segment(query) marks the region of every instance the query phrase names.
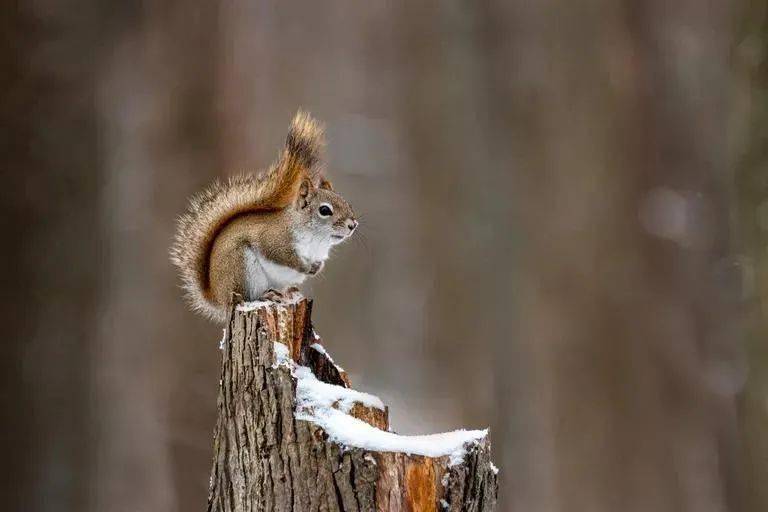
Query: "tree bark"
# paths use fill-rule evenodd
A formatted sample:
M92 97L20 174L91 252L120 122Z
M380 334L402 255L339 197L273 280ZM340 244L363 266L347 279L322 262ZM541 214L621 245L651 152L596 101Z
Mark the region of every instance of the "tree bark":
M311 302L303 298L288 304L260 303L258 308L233 307L222 344L222 369L218 402L218 419L214 435L214 455L207 510L220 512L285 511L301 512L322 511L492 511L495 505L497 492L496 470L490 460L490 443L487 436L467 447L463 460L452 465L448 456L430 457L344 446L330 440L322 428L312 422L296 419L296 380L288 366L278 363L274 343L284 343L293 362L311 369L316 378L324 382L349 388L349 381L343 370L335 365L323 348L311 325ZM388 412L356 403L348 413L377 428L388 430Z

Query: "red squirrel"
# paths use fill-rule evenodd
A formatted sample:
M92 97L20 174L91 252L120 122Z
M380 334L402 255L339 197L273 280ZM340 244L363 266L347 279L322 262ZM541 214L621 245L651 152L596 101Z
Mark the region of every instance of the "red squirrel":
M188 301L192 309L215 321L224 322L232 293L239 294L246 301L279 297L286 290L302 283L306 278L321 271L332 247L349 238L358 226L353 210L344 198L335 191L318 166L324 144L323 127L308 114L298 111L291 124L284 149L275 163L259 175L247 174L231 178L225 183L216 182L190 199L187 211L180 217L170 259L178 267Z

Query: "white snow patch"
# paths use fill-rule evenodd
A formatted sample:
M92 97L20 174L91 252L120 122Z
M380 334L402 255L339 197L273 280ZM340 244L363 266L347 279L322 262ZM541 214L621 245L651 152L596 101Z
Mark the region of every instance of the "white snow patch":
M293 374L297 379L297 409L308 409L331 408L335 405L342 411L346 413L350 411L356 402L371 408L384 410L384 403L376 396L320 381L314 375L308 367L298 366L294 370Z
M445 499L440 499L440 504L442 508L447 509L448 509L450 505L449 504Z
M219 349L223 351L224 350L227 337L227 329L223 327L222 331L223 331L222 337L219 344Z
M294 362L290 356L288 347L284 344L279 342L273 342L274 348L275 358L276 360L272 367L276 368L279 366L285 366L292 369Z
M373 451L388 452L397 452L434 457L450 456L449 465L453 466L462 462L466 451L466 444L476 442L488 435L486 430L460 430L439 434L406 436L380 430L337 409L318 407L311 411L304 409L297 409L297 418L312 422L323 428L331 440L341 444Z
M293 376L297 382L296 419L312 422L321 427L331 440L345 447L362 449L379 452L395 452L432 457L450 456L449 466L453 466L462 462L466 453L467 445L475 444L488 435L488 430L458 430L439 434L407 436L381 430L347 414L356 402L369 407L384 410L383 402L376 396L320 381L314 375L309 368L298 365L290 358L287 347L281 343L275 342L276 365L284 365L290 368Z
M271 306L277 306L277 307L296 304L300 302L305 298L301 293L295 293L290 296L283 298L281 302L276 302L268 300L258 300L240 303L236 307L236 311L248 312Z
M256 300L258 301L245 302L241 303L236 306L236 310L243 312L248 312L256 310L261 308L265 308L273 303L270 301L262 301Z
M494 475L498 475L499 471L498 467L493 464L494 463L489 461L490 467L490 468L494 474Z

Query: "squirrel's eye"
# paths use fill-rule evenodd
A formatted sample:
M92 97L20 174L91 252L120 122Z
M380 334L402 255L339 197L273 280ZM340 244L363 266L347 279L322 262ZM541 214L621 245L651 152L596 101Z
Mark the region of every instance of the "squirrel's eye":
M321 217L328 217L332 215L333 214L333 210L330 205L324 204L323 204L319 207L318 212Z

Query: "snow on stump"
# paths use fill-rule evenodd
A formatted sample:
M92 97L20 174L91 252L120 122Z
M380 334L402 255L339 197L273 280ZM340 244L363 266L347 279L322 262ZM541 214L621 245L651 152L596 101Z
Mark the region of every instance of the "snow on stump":
M207 510L219 512L410 511L492 511L495 505L497 492L497 470L490 459L490 445L486 430L462 430L436 435L404 436L389 431L388 410L376 396L352 390L346 374L328 355L311 325L311 302L298 295L287 303L260 302L235 305L231 311L221 347L223 353L217 423L214 434L214 455Z

